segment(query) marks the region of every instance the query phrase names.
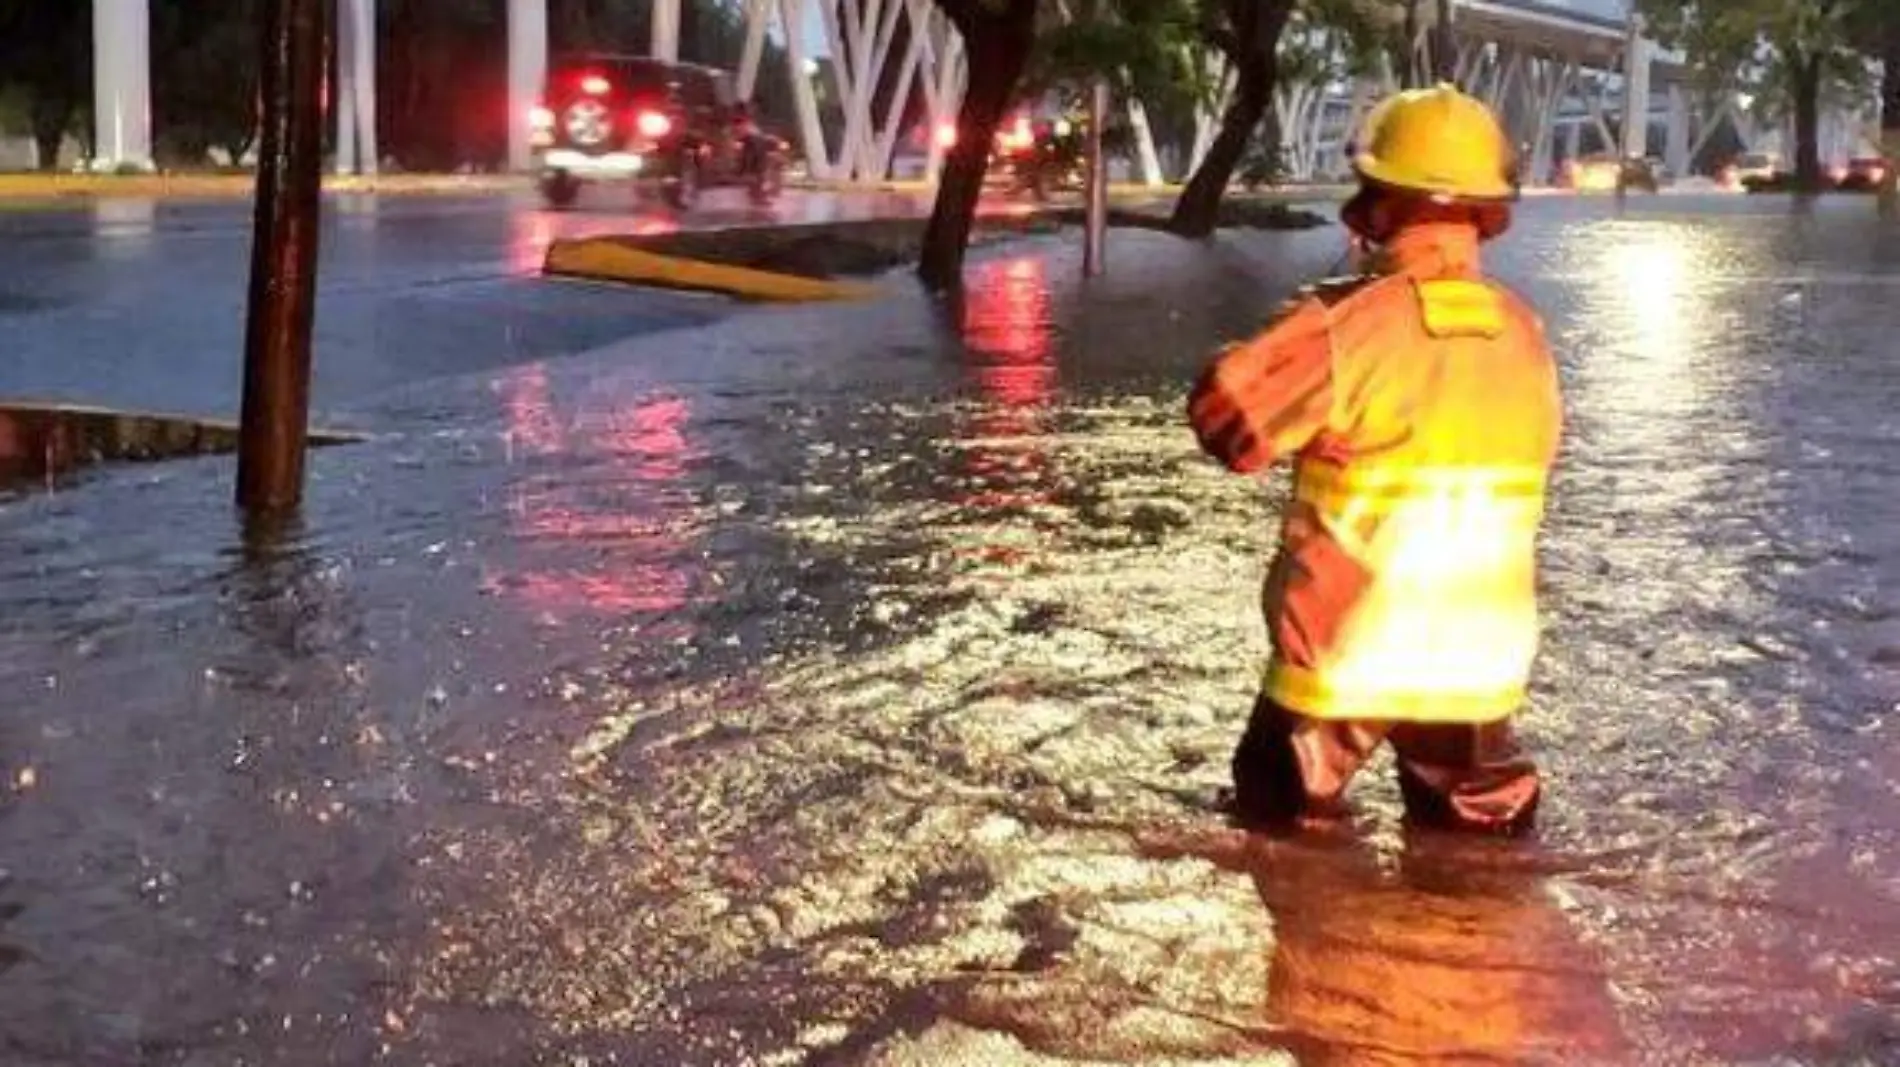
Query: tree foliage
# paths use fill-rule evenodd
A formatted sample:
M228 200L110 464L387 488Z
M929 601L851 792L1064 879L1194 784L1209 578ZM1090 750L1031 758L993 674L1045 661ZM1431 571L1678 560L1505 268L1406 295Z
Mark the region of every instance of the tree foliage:
M1818 148L1819 114L1823 102L1859 94L1867 88L1868 26L1883 19L1892 0L1637 0L1637 10L1645 17L1649 31L1663 44L1683 50L1699 83L1705 90L1745 92L1757 100L1761 116L1772 120L1793 117L1796 137L1796 175L1803 184L1818 186L1822 174Z

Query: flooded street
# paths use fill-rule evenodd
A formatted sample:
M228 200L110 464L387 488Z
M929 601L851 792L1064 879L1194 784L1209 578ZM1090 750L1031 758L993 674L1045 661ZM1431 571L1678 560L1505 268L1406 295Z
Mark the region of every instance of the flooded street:
M0 500L0 1062L11 1065L462 1064L1050 1067L1057 1064L1900 1063L1900 719L1900 229L1876 225L1868 200L1662 199L1528 201L1490 265L1540 306L1563 364L1570 424L1544 542L1546 639L1524 732L1549 773L1539 837L1508 844L1404 832L1386 757L1358 785L1351 828L1282 840L1229 829L1220 800L1265 647L1257 595L1286 486L1229 477L1196 452L1182 399L1210 349L1255 327L1296 284L1339 260L1342 231L1232 236L1205 246L1117 230L1107 278L1083 285L1073 233L984 251L961 303L937 306L902 285L874 304L751 311L561 359L405 386L354 401L351 420L389 433L317 454L303 523L241 536L223 458L99 471L58 492Z

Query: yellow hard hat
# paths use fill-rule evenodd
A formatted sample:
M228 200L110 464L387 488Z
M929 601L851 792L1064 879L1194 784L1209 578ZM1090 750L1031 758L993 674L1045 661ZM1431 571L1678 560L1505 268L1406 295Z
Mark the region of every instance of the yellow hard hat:
M1422 193L1442 200L1507 200L1517 196L1514 155L1498 119L1485 104L1446 83L1432 88L1401 92L1378 105L1369 116L1352 165L1361 178L1387 186Z

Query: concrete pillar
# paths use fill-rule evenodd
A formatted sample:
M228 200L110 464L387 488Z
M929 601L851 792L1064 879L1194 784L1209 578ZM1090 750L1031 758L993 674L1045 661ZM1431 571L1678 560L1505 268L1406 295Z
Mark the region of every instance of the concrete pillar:
M771 21L773 6L771 0L746 0L746 36L741 61L737 75L736 90L740 99L750 101L756 89L758 72L762 61L767 31Z
M1581 137L1583 126L1582 120L1572 120L1565 125L1565 152L1564 157L1566 162L1576 160L1581 154Z
M337 78L335 104L338 127L336 159L336 169L339 174L375 175L380 157L376 121L376 28L375 0L337 0Z
M153 168L150 102L150 0L93 0L94 106L94 168L104 171L127 167L149 170Z
M1691 149L1691 113L1687 94L1680 82L1672 82L1668 88L1668 122L1665 151L1665 165L1671 175L1679 179L1688 175L1693 161Z
M1647 138L1650 103L1650 77L1654 45L1643 36L1644 22L1640 16L1632 14L1626 50L1626 67L1624 74L1622 147L1625 157L1647 157Z
M548 62L548 29L547 0L508 0L509 110L509 165L515 172L531 169L533 158L531 139L531 110L539 100L543 91Z
M653 0L651 11L651 35L650 54L655 58L671 62L679 59L680 29L680 0Z

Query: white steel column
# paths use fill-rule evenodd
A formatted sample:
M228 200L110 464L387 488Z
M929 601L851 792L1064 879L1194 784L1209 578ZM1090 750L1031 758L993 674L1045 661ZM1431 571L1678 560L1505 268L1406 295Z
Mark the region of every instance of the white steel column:
M737 78L736 89L740 99L750 101L756 89L758 71L762 61L766 36L772 14L772 0L746 0L746 39Z
M926 180L934 184L939 177L944 158L944 146L938 138L938 130L947 124L954 129L959 117L962 99L967 85L967 63L962 38L941 12L935 11L934 0L911 0L917 6L928 6L933 10L924 23L929 31L926 53L935 69L926 69L925 92L931 124L926 162Z
M1643 19L1634 13L1629 18L1629 35L1626 50L1626 69L1624 73L1622 149L1625 156L1638 158L1647 156L1647 139L1650 104L1650 77L1654 46L1644 36Z
M508 0L509 76L509 164L514 171L527 171L532 165L530 110L539 101L546 75L548 48L547 0Z
M1127 105L1130 123L1135 139L1136 161L1141 182L1145 185L1153 187L1163 184L1163 174L1151 126L1144 106L1140 100L1131 95Z
M153 167L150 101L150 0L93 0L94 114L93 168L107 171L124 167L148 170Z
M1556 118L1569 96L1577 68L1570 60L1559 58L1536 60L1529 79L1534 96L1535 115L1532 124L1531 143L1532 149L1527 184L1542 184L1550 180Z
M779 0L780 23L785 35L789 75L810 177L818 179L830 178L832 171L828 151L819 119L811 74L807 69L809 57L806 51L803 32L806 10L805 0Z
M1691 149L1691 115L1687 94L1680 82L1672 82L1668 87L1668 122L1665 149L1665 166L1671 174L1678 179L1687 176L1693 163Z
M651 33L650 54L655 58L671 62L679 59L680 9L681 0L653 0L651 8Z
M376 91L377 57L375 0L339 0L337 10L337 82L335 94L337 129L336 169L339 174L375 174L378 168L379 154L376 119Z
M910 32L889 108L882 127L876 138L873 163L877 176L888 177L891 173L897 144L903 132L903 124L923 60L929 27L927 20L919 20L904 0L892 0L893 4L905 11L910 19Z

